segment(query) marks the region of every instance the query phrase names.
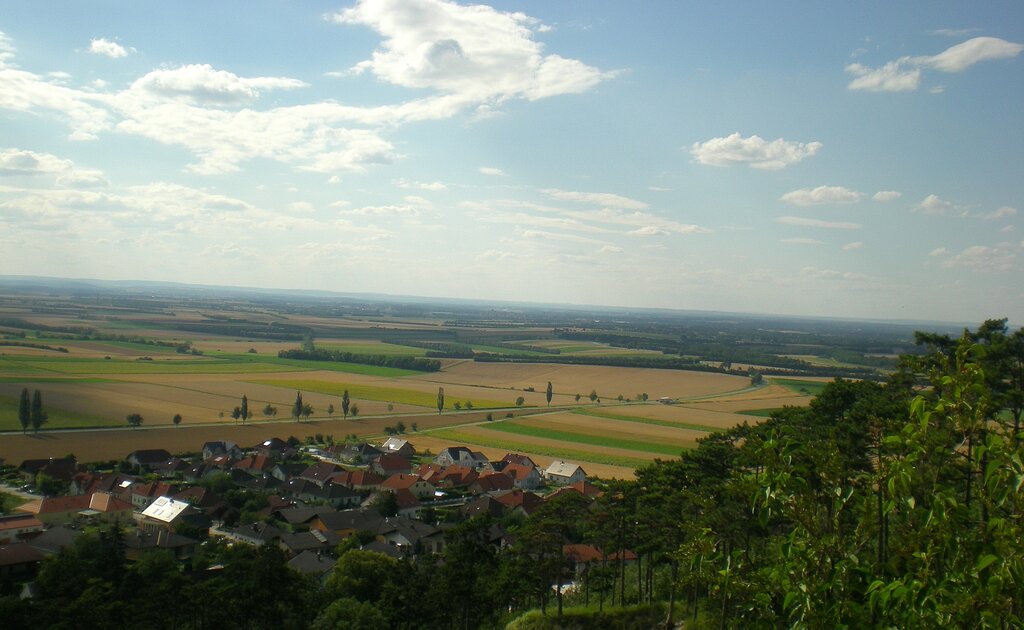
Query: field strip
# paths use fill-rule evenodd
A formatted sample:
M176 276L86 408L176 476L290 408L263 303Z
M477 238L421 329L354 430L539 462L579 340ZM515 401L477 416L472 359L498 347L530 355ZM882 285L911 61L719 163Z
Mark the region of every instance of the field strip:
M626 467L634 469L650 463L649 459L599 453L544 445L508 439L494 438L452 429L441 429L422 432L434 437L446 439L458 444L472 444L515 452L532 453L556 458Z
M621 439L612 437L557 430L525 425L508 421L479 425L483 429L557 441L638 451L671 456L676 456L687 447L667 444L660 444L636 440Z
M145 375L168 374L220 374L295 371L304 371L308 368L288 366L282 369L281 365L270 363L260 363L213 359L197 361L189 360L118 361L99 359L76 359L42 360L25 361L29 368L59 374L136 374Z
M764 387L763 383L762 385L753 385L736 390L714 394L691 397L680 398L679 401L683 403L706 400L717 399L744 394Z
M114 378L92 377L60 376L45 376L41 377L27 376L1 376L0 383L71 383L75 384L84 383L92 384L101 383L126 383L133 382Z
M405 404L428 408L436 408L437 394L406 389L359 384L350 384L311 380L274 380L258 379L246 382L330 395L341 396L344 391L348 390L351 398ZM498 409L510 407L508 403L489 400L473 400L474 409Z
M687 429L712 433L719 432L723 430L722 428L699 424L655 419L596 411L589 409L579 409L572 412L581 415L620 421L669 427L683 429Z
M241 363L286 366L297 368L296 370L276 370L280 371L298 371L307 370L340 372L385 377L402 377L422 374L423 372L399 368L345 362L325 361L316 361L296 359L290 359L273 356L230 353L213 351L208 354L212 356L220 357Z

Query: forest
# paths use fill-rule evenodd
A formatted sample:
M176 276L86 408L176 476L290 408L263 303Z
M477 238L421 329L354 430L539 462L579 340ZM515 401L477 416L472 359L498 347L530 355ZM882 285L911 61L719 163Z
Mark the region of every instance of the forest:
M886 382L835 380L806 408L785 408L756 426L744 425L710 436L675 460L659 460L638 470L636 480L608 482L596 500L569 491L547 501L529 516L453 518L442 553L401 560L359 549L360 534L340 543L338 563L322 585L287 569L278 549L210 544L184 569L160 554L128 564L116 530L89 535L42 566L35 600L21 600L9 590L0 601L0 614L12 627L283 628L380 628L634 627L685 622L687 627L1009 627L1024 624L1024 536L1021 519L1024 460L1020 422L1024 404L1024 331L1008 329L1006 320L990 320L957 338L927 332L915 336L923 352L904 358ZM601 551L601 558L575 563L566 550L583 543ZM511 531L511 545L492 545L496 524Z

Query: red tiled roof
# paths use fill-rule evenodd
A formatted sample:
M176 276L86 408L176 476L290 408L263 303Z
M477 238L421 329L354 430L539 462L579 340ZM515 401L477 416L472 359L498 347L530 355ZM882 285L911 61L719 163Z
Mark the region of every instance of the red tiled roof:
M398 473L387 478L381 485L381 487L393 490L408 489L418 482L422 481L421 478L415 475Z

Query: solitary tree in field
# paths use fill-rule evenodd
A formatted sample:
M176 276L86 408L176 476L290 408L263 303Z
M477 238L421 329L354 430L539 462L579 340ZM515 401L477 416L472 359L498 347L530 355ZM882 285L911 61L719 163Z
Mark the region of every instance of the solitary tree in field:
M546 393L546 397L547 405L550 406L553 394L553 389L552 384L549 380L547 383Z
M456 401L453 406L456 411L457 411L461 410L462 406L462 404L460 401Z
M358 416L359 412L359 408L357 404L352 404L350 410L351 414L354 418Z
M243 425L249 416L247 396L243 395L241 402L240 411L240 415Z
M23 432L27 432L27 428L30 426L31 420L31 403L28 389L24 388L21 393L19 401L19 409L18 414L19 420L23 428Z
M437 397L437 405L439 416L442 412L444 407L445 400L444 395L444 391L443 387L439 387Z
M301 393L300 391L297 391L295 403L293 404L292 411L292 415L297 421L302 414L304 408Z
M515 403L517 407L521 407L525 402L525 398L521 396L519 396L515 401Z
M38 432L39 428L47 421L48 416L43 409L41 393L37 388L34 392L31 407L30 419L34 431Z
M350 397L347 388L343 393L341 401L341 407L343 414L343 416L346 420L350 410Z
M464 407L468 410L472 410L474 406L471 400L467 400L464 405Z
M590 399L592 403L598 399L598 395L596 391L597 390L592 390L592 391L589 396L589 400Z
M301 412L302 416L307 420L314 412L313 407L309 404L303 404Z
M276 416L277 412L277 408L273 406L269 403L263 408L263 415L269 417Z
M235 406L232 411L231 417L237 422L242 415L242 411L240 406Z
M335 409L332 403L330 404L329 404L327 408L327 412L329 416L333 416L333 414L335 411Z
M180 425L182 421L182 417L180 413L179 414L175 414L172 419L173 424L176 426Z
M128 423L132 428L136 428L140 426L143 422L143 417L138 413L127 414L126 419Z
M575 396L575 401L577 404L579 403L581 399L581 396L578 392Z

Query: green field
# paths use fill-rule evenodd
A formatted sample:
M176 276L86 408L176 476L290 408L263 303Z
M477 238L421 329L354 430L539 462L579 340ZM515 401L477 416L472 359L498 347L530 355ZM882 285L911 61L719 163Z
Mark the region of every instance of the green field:
M48 407L44 398L44 409L48 415L48 420L40 430L64 428L86 428L108 426L115 425L110 419L69 412L65 410ZM0 395L0 431L21 431L22 427L18 418L18 399Z
M795 392L811 396L816 396L821 393L827 383L824 381L814 381L797 379L777 378L772 377L768 380L772 383L783 386Z
M649 464L651 460L556 447L551 447L523 442L518 442L513 439L503 439L497 436L493 438L451 429L441 429L441 430L423 431L431 436L448 440L458 444L469 444L492 448L502 449L512 452L523 452L583 462L592 462L602 464L632 468L634 469Z
M481 353L501 354L515 356L525 356L536 357L555 356L550 354L546 353L532 351L509 347L484 345L478 344L469 344L474 352Z
M269 362L262 363L230 360L207 359L201 360L156 360L150 361L36 357L14 359L10 357L0 357L0 373L7 372L74 374L204 374L249 373L292 371L302 371L309 368L298 366L284 366Z
M685 449L681 446L635 440L627 440L597 435L556 430L520 424L508 421L478 425L483 429L570 443L625 449L677 457Z
M670 427L682 429L688 429L712 433L722 431L723 429L706 425L647 418L605 412L601 412L589 409L577 409L572 413L600 418L644 424Z
M210 352L208 355L241 363L253 363L280 366L287 368L299 368L294 370L285 369L263 370L259 371L293 371L314 370L331 371L385 377L399 377L419 374L423 372L404 369L353 363L326 361L315 361L295 359L289 359L272 356L265 356L216 352Z
M407 356L422 357L426 355L427 349L382 342L376 343L371 342L361 343L357 342L347 343L336 343L318 342L315 347L334 351L347 352L355 354L393 356Z
M740 415L746 415L762 417L770 417L773 413L777 412L782 411L782 408L771 408L767 409L757 409L739 411L733 412Z
M348 390L351 398L410 405L436 409L437 401L436 393L397 388L358 384L337 383L317 380L291 380L261 379L248 381L255 384L275 386L300 391L314 392L328 395L341 396L344 391ZM510 403L488 400L473 400L474 409L504 408L511 407ZM449 398L448 410L456 399L465 403L465 399Z

